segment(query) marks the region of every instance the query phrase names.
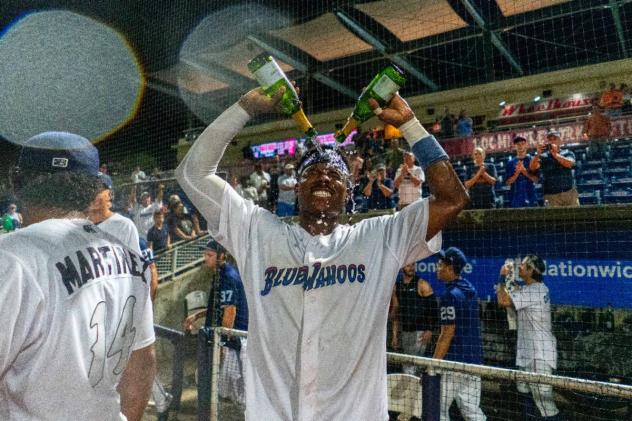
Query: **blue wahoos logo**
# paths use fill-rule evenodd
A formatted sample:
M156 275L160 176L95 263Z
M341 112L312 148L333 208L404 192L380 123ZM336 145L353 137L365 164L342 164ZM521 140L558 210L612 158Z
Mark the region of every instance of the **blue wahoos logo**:
M322 267L322 263L314 263L311 269L307 266L284 268L270 267L265 270L265 283L264 288L259 292L263 296L267 295L273 287L281 286L298 285L302 284L305 290L315 289L327 286L335 285L336 283L343 284L347 281L350 283L356 282L363 283L366 278L365 271L366 267L362 264L337 265L333 265Z

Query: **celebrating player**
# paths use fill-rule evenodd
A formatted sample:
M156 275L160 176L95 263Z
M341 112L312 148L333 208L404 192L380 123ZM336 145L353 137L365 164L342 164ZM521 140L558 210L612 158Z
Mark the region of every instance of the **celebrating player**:
M501 268L499 284L497 288L497 299L500 306L516 308L518 318L516 366L525 371L548 374L557 367L556 337L552 334L549 291L543 280L545 265L540 257L530 254L524 258L519 268L519 276L524 280L525 285L508 292L505 286L505 277L510 269L506 264ZM527 418L531 403L528 395L530 391L541 416L550 421L559 419L559 411L554 401L552 386L541 384L527 384L520 382L517 386L518 392L525 394L524 398L525 420Z
M140 420L148 399L155 370L154 336L147 267L137 253L86 219L89 205L103 188L98 176L99 162L97 149L86 138L63 132L46 132L26 140L11 179L16 195L23 202L26 229L0 237L0 318L3 324L0 348L0 419L27 419L50 420L73 419L117 419Z
M447 154L418 121L406 102L397 94L383 110L374 102L372 107L381 120L400 128L426 174L433 197L412 203L399 213L365 220L352 226L339 224L338 219L346 204L351 185L349 167L336 149L311 150L298 165L298 185L299 223L290 226L268 211L245 200L215 173L224 149L252 116L273 111L283 91L270 99L259 89L249 92L214 121L200 136L176 171L181 186L207 220L210 232L235 258L243 280L249 307L249 342L246 369L246 419L293 419L297 420L362 419L388 419L385 345L388 306L394 281L399 268L437 252L441 243L440 230L468 203L467 193L449 163Z

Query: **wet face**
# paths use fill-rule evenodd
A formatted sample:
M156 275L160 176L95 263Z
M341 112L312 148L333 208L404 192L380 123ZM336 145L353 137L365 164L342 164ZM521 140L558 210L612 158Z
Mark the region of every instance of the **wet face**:
M304 170L297 186L297 191L299 206L301 213L323 214L328 216L340 214L347 199L347 177L335 168L334 166L327 163L317 163Z

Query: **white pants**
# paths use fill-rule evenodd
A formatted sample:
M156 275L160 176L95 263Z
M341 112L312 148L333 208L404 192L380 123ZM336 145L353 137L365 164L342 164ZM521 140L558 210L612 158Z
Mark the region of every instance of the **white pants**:
M467 421L486 421L486 417L480 408L481 382L480 377L454 372L451 373L441 372L441 410L440 417L441 421L449 421L449 409L453 401L455 400L463 418Z
M532 383L517 382L517 390L521 393L531 393L534 401L542 417L549 417L557 415L559 412L554 400L553 389L551 385ZM550 365L544 362L533 362L527 366L519 367L519 370L544 374L551 374L552 372Z
M246 358L246 338L240 338L241 344L241 350L237 352L234 348L222 347L223 353L223 358L221 364L219 376L219 395L223 398L232 400L241 404L245 404L244 369Z
M423 356L426 348L426 345L421 342L420 338L424 331L402 331L401 336L401 340L403 353L418 356ZM408 365L402 365L402 371L406 374L419 376L422 370L422 366Z

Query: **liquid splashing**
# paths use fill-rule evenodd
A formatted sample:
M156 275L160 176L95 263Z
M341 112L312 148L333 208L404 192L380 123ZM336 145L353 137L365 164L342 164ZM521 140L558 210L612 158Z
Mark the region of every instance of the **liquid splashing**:
M323 150L318 140L318 136L316 135L313 136L309 138L309 140L314 146L320 155L321 154L323 153Z

